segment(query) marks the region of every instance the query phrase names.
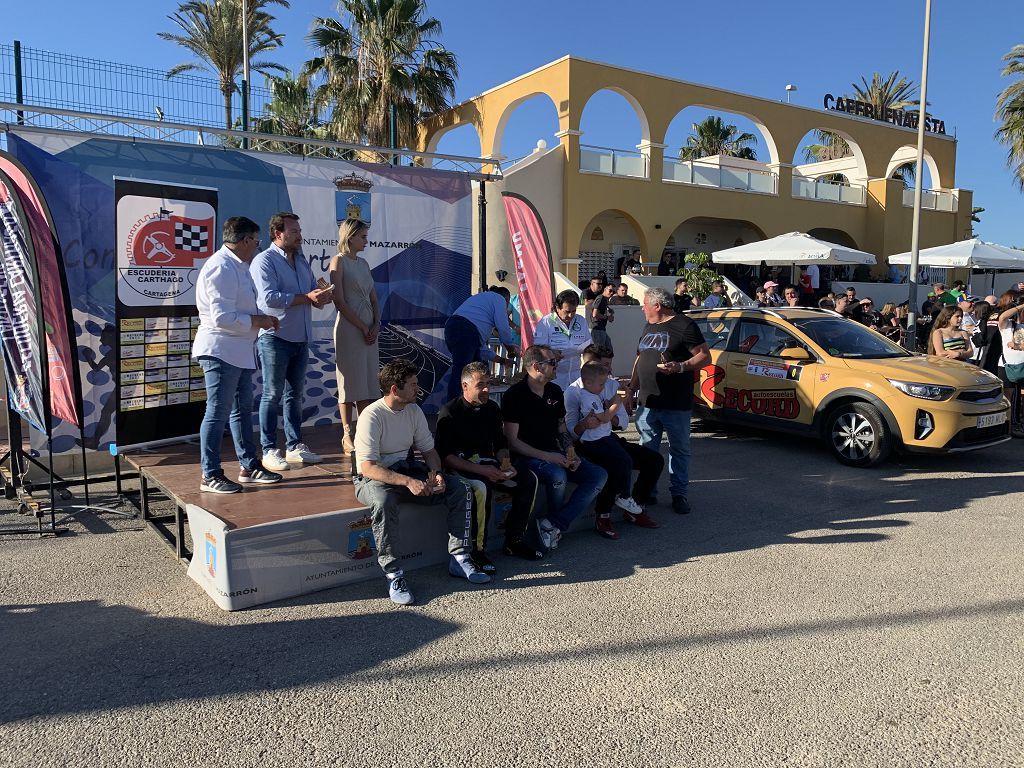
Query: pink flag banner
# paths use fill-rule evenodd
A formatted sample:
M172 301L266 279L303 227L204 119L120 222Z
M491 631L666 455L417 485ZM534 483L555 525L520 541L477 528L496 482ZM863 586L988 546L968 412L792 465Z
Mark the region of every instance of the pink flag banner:
M5 157L0 157L0 169L13 183L22 206L31 239L38 279L38 291L43 318L47 356L50 405L52 414L76 426L82 425L76 393L73 368L77 365L77 348L73 347L71 331L68 321L68 305L64 291L65 282L62 276L57 241L52 230L45 204L32 181L20 165Z
M521 321L521 334L524 349L532 344L535 326L550 310L553 300L553 273L549 241L541 218L537 210L526 198L514 193L503 192L502 197L508 225L518 284Z

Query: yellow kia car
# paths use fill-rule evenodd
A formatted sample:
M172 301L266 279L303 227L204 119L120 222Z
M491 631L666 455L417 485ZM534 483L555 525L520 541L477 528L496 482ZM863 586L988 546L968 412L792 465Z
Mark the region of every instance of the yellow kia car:
M757 309L739 308L724 310L695 310L685 313L698 324L711 350L711 362L700 371L695 386L695 413L726 422L822 437L840 463L867 468L884 461L893 449L915 452L948 452L981 449L1010 439L1009 406L998 378L973 365L935 356L913 355L881 335L856 322L827 310L796 308Z

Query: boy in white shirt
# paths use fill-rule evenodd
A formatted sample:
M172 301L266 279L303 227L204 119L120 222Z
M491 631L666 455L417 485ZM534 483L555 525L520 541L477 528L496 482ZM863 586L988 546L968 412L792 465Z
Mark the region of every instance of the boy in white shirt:
M609 539L617 539L619 535L612 526L610 512L613 505L622 508L626 521L645 528L658 528L657 524L645 511L637 499L647 500L653 492L665 462L659 453L628 442L612 433L612 422L625 415L625 405L618 396L614 381L608 381L610 365L598 360L591 360L583 365L580 378L569 386L565 392L566 426L577 441L577 449L581 455L604 469L608 474L608 481L595 500L597 533ZM640 471L637 480L631 487L634 465ZM601 349L587 349L594 358ZM610 398L608 394L609 382L612 386Z

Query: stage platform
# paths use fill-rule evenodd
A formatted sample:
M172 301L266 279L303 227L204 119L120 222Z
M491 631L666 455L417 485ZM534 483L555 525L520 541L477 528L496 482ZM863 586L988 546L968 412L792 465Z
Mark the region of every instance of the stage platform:
M200 492L199 442L177 444L122 453L121 458L139 473L142 518L166 539L179 558L188 565L188 573L223 610L234 610L371 578L381 578L367 509L357 501L352 484L350 462L341 452L341 428L337 423L326 427L304 427L303 436L310 448L325 458L319 465L294 465L279 484L246 486L242 493L222 495ZM442 506L436 510L411 504L402 518L402 568L411 569L447 561L445 517ZM232 478L238 466L230 440L226 438L221 454L226 474ZM156 493L174 502L174 513L156 514L151 507ZM187 547L185 530L186 521L193 547Z

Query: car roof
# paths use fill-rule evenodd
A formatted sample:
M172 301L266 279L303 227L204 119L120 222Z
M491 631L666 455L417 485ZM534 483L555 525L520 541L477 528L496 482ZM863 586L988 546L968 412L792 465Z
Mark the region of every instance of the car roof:
M697 316L730 317L747 317L754 316L773 317L777 319L790 320L817 317L828 317L844 319L842 315L832 310L818 308L796 307L734 307L722 309L715 309L699 308L691 310L687 310L682 314Z

